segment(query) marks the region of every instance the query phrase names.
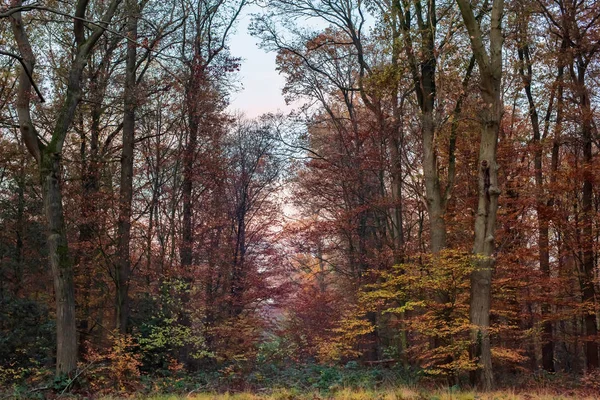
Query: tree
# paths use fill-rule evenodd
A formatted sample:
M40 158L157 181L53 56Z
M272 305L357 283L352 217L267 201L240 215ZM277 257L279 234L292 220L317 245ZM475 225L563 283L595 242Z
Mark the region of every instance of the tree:
M213 3L209 0L203 0L196 2L191 2L189 7L191 11L185 23L190 25L191 36L183 38L184 42L181 57L187 69L185 87L188 136L184 158L183 209L182 244L180 250L181 264L187 270L193 265L193 251L192 196L194 177L194 165L196 160L199 136L205 123L216 113L222 110L224 106L223 98L219 98L223 93L219 91L220 80L224 79L226 73L236 68L236 60L228 57L226 44L232 29L243 8L246 4L245 0L228 2L218 1Z
M101 21L95 24L91 33L86 38L84 30L85 13L89 5L87 0L79 0L75 6L73 31L76 47L69 69L67 87L62 104L56 114L56 122L49 141L45 144L38 134L31 115L30 95L33 86L31 79L35 64L35 58L20 8L24 6L22 0L14 0L11 5L15 10L10 17L14 37L23 61L21 68L17 98L17 109L21 134L29 152L38 163L40 180L43 189L44 209L47 222L47 240L49 248L49 259L54 279L57 313L57 359L56 370L57 374L69 373L76 368L77 352L77 342L72 261L70 257L62 201L61 178L62 150L78 104L81 98L81 90L82 74L93 47L105 31L118 7L120 0L114 0L109 3Z
M489 337L491 291L493 266L494 240L499 195L497 153L498 137L503 110L501 95L502 71L502 48L503 40L501 24L504 12L504 0L493 0L488 38L484 37L483 30L475 16L471 3L465 0L457 0L470 40L472 49L479 68L481 93L483 104L480 114L482 126L478 168L478 183L479 189L473 252L477 258L476 268L471 274L471 285L470 318L473 325L472 332L473 347L472 356L478 359L481 365L476 378L478 385L489 391L493 385L493 378L490 336ZM486 38L489 42L489 52L485 47Z
M116 325L121 333L126 333L130 309L128 288L130 283L131 265L130 245L131 237L131 206L133 194L133 177L135 130L135 115L137 103L136 93L137 75L137 54L138 22L144 2L139 6L137 0L126 0L127 15L126 30L127 43L123 117L122 140L121 167L119 202L118 239L116 278L117 299L116 310Z

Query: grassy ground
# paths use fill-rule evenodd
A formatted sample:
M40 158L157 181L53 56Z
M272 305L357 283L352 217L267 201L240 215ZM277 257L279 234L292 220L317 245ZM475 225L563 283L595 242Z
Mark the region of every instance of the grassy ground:
M137 397L141 400L181 400L185 399L202 400L563 400L572 399L591 400L600 398L600 393L596 396L590 395L574 394L530 393L519 393L506 391L486 393L441 391L428 391L405 388L391 390L374 391L354 390L342 390L326 395L314 392L308 393L300 393L296 391L284 390L277 390L267 394L253 393L220 394L204 393L191 393L186 396L178 396L172 395L145 397ZM107 397L102 400L116 400L116 397Z

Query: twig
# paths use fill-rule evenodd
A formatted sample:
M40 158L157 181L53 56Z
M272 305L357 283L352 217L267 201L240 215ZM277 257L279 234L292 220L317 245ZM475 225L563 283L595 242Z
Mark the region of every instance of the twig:
M90 362L89 364L80 371L71 379L70 380L65 387L58 397L61 397L66 391L76 380L81 374L91 367L94 363L95 362Z
M195 392L197 392L201 390L205 390L207 386L206 385L202 385L202 386L196 388L190 391L186 396L188 398Z
M28 78L34 89L40 99L40 102L45 102L45 100L39 89L34 81L30 71L29 70L22 57L17 54L9 52L2 50L0 50L0 55L5 55L13 58L19 61Z

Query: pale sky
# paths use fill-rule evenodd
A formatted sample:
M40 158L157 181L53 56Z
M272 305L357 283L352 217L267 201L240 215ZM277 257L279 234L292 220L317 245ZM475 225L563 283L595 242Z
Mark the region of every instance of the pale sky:
M260 10L255 6L250 6L240 17L236 33L230 38L230 51L232 56L242 58L241 69L238 76L242 86L240 91L231 95L231 103L228 109L233 112L241 110L247 117L252 118L268 112L287 111L292 109L285 104L281 91L284 85L284 78L276 72L275 53L268 53L258 47L258 39L251 37L248 32L248 28L250 21L250 14Z

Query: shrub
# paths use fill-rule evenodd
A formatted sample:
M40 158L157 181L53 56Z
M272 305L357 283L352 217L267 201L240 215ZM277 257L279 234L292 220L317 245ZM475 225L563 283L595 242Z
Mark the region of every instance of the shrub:
M140 356L136 351L136 345L133 338L129 335L125 335L114 332L111 337L111 345L103 352L96 352L90 348L86 357L87 365L80 365L80 371L85 370L85 376L90 389L97 393L109 393L114 391L122 393L126 393L131 392L139 388L140 378Z
M0 386L4 386L21 381L29 376L42 365L51 362L54 340L54 324L48 317L49 313L46 306L32 300L8 297L0 299Z

